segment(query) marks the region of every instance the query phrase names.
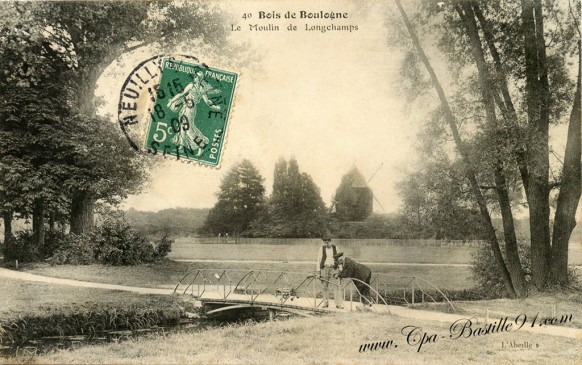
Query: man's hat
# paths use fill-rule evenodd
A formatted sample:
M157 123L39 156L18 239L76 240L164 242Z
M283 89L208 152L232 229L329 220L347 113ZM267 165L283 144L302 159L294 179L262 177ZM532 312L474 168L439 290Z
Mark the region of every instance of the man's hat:
M331 241L331 237L328 235L324 235L322 238L323 241L326 242L327 242Z
M338 252L337 254L333 256L334 260L336 260L343 256L343 252Z

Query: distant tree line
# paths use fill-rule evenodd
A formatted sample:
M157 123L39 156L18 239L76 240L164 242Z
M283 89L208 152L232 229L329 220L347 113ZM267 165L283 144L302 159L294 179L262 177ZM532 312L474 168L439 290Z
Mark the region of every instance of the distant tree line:
M299 238L320 237L325 231L339 238L446 239L485 239L481 217L464 190L464 181L458 169L435 166L433 171L413 173L401 183L400 194L404 200L402 210L397 214L372 214L372 192L357 169L353 168L343 177L334 197L332 209L328 209L320 196L320 191L309 175L301 171L295 159L277 161L274 168L273 190L271 196L265 196L264 178L250 161L245 159L230 169L222 180L215 205L210 211L199 233L208 236L227 235L231 236ZM160 226L152 221L151 226Z
M207 218L209 209L179 208L165 209L155 212L141 211L131 208L125 212L125 217L132 227L141 232L149 236L197 236L200 230Z
M447 224L444 229L437 227L433 230L426 228L420 229L416 222L411 222L402 211L398 213L381 214L373 213L363 221L342 221L329 217L327 225L330 234L337 238L412 239L474 240L484 239L473 232L471 226L463 230L456 224ZM135 229L150 236L160 237L164 235L190 237L214 235L202 229L208 217L210 209L176 208L161 210L157 212L148 212L131 209L125 212L126 219ZM525 218L515 220L516 234L525 240L529 239L529 220ZM582 229L577 226L572 235L572 241L582 240ZM500 219L493 219L493 223L498 231L503 227ZM230 231L222 230L222 236ZM435 235L436 231L440 232L440 236ZM268 237L257 235L253 237ZM249 236L243 232L242 236Z

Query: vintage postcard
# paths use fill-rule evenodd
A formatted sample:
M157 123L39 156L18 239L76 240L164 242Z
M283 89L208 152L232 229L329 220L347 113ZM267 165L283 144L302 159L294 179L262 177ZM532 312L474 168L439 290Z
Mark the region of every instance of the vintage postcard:
M127 364L582 364L582 257L580 61L581 0L385 0L284 0L50 1L0 1L0 339L0 364Z

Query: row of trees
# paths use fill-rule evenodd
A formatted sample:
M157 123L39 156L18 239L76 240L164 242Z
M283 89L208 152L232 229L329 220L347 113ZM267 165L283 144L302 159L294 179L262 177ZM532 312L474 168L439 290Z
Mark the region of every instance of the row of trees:
M121 2L8 2L1 7L0 46L0 134L0 210L4 224L5 258L9 258L14 239L11 222L15 217L32 219L35 243L43 253L46 223L53 229L57 224L70 226L70 233L82 234L92 230L94 210L98 201L116 204L128 194L137 192L147 177L148 162L129 148L114 120L97 116L98 101L94 97L98 79L111 63L125 54L141 47L171 47L185 38L194 39L203 37L208 44L216 44L225 37L216 19L222 16L201 3L174 3L149 1Z
M444 204L457 204L462 209L479 214L485 236L489 242L499 274L509 296L525 296L528 290L519 255L514 220L514 209L524 206L529 211L532 281L542 291L552 284L567 285L568 243L575 224L575 215L581 192L580 32L577 21L580 17L580 2L565 3L537 0L522 0L514 2L473 0L440 2L423 0L415 16L415 25L411 22L400 1L395 1L405 25L398 38L398 44L406 46L407 56L401 70L411 100L426 93L432 83L441 105L433 113L427 127L424 169L405 182L409 209L422 217L425 196L414 196L413 185L422 185L428 175L443 168L438 184L424 190L444 198ZM437 38L437 46L449 66L452 95L447 95L422 45L419 35L427 34L431 41ZM569 127L564 155L552 165L549 154L556 154L550 147L550 126L568 123ZM503 226L499 239L491 218L491 211L498 212L502 218ZM577 65L577 78L568 72L571 62ZM466 199L456 200L446 196L455 191ZM555 198L555 214L551 218L551 202ZM451 141L454 146L454 154L450 152Z
M222 234L270 237L319 237L325 228L327 211L324 203L320 195L320 191L308 174L300 172L296 159L289 160L281 159L276 163L274 170L273 193L267 200L263 183L264 179L250 161L245 159L230 170L225 176L220 186L217 203L210 211L202 231L213 235Z
M337 189L330 210L326 207L320 195L320 191L309 175L300 171L297 161L280 159L274 167L273 191L270 197L265 196L264 179L249 160L243 160L226 173L220 186L217 203L209 212L201 233L209 235L228 234L232 237L239 235L254 237L319 237L326 231L342 238L426 238L449 239L481 239L485 236L481 219L472 207L466 206L468 198L466 193L462 193L462 177L459 171L449 180L444 178L448 170L439 168L424 175L420 173L412 174L402 185L402 195L404 199L403 213L390 215L371 215L373 194L361 173L354 167L344 175ZM443 193L426 194L431 190L443 189Z

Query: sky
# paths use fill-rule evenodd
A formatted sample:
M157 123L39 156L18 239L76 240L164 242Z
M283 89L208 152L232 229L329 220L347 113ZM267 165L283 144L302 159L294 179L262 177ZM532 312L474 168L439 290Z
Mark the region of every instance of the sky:
M414 161L413 139L418 128L415 111L411 111L398 93L397 76L401 56L399 51L387 46L388 29L384 26L386 5L370 2L363 7L351 2L324 2L320 3L289 1L234 2L216 2L230 13L232 21L223 25L231 30L231 24L242 26L241 32L229 32L230 41L235 44L247 43L258 57L253 67L238 65L239 69L223 68L219 58L204 58L203 50L185 47L183 51L201 58L210 66L235 72L240 75L220 168L216 169L172 160L162 161L151 171L152 178L142 194L129 196L123 207L151 211L179 207L205 208L214 206L221 179L232 166L244 158L251 160L265 179L267 195L272 189L274 163L281 157L297 159L300 170L309 174L320 188L323 200L329 205L343 175L355 165L366 178L380 204L375 202L374 211L381 213L398 211L400 204L396 189L397 182L403 178L406 167ZM105 101L100 113L116 115L118 93L114 86L120 87L132 68L140 61L149 57L148 50L142 50L125 58L122 66L113 64L100 82L96 95ZM298 13L302 10L315 13L332 11L349 14L347 19L284 19L286 11ZM305 31L306 23L310 27L316 25L357 25L358 31ZM251 31L249 25L279 26L279 32ZM281 19L258 19L260 11L281 14ZM290 32L285 29L291 23L297 25L298 31ZM254 17L244 20L241 15L249 13Z
M224 24L233 45L247 44L257 61L253 66L227 61L200 47L185 45L181 52L199 57L209 66L238 73L239 79L220 168L213 168L171 160L162 160L151 172L152 179L141 194L129 196L123 207L151 211L177 207L206 208L214 206L221 179L233 165L245 158L253 162L264 178L267 195L272 191L274 163L280 158L296 158L301 171L309 174L321 190L321 196L328 206L344 174L355 165L369 182L375 196L374 211L378 213L397 212L401 205L396 186L419 160L414 148L416 135L424 122L427 113L438 101L436 97L424 99L424 104L408 105L401 93L398 74L402 58L402 50L388 44L391 25L385 23L395 15L396 8L393 2L317 1L215 1L214 4L229 12L231 19ZM152 56L151 50L141 49L108 69L100 81L96 95L104 100L100 113L116 115L119 91L125 78L138 62ZM314 13L331 12L348 13L348 19L285 19L284 14L288 12L299 14L301 10ZM357 25L357 31L305 31L306 26L329 25ZM279 31L252 31L249 26L255 25L279 27ZM261 11L267 14L280 14L280 19L258 19ZM444 65L435 60L434 67L445 78ZM289 24L297 25L297 32L286 31ZM233 32L231 27L241 25L241 31ZM242 19L243 14L251 14L251 19ZM403 2L413 12L412 3Z

